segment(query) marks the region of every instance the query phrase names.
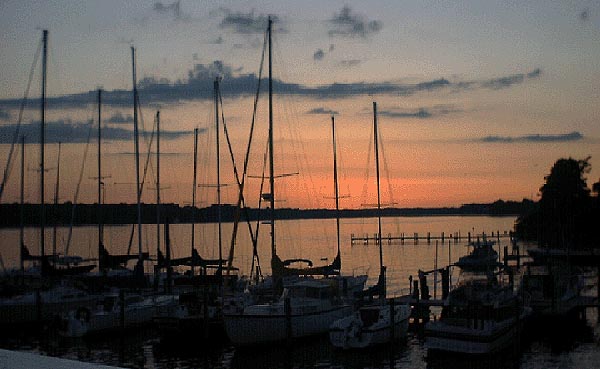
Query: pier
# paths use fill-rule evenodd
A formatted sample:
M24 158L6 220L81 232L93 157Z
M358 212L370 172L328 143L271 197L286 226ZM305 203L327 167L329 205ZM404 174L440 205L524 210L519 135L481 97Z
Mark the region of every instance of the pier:
M478 239L484 240L487 239L500 241L500 239L512 239L512 231L505 231L501 232L499 230L488 234L484 232L479 234L473 234L469 232L465 235L460 232L461 231L448 233L442 232L438 235L433 235L429 231L425 235L417 233L401 233L398 235L393 235L390 233L381 237L382 242L391 245L403 245L407 242L411 242L416 245L421 241L431 244L432 241L440 241L443 243L447 240L457 243L465 241L470 243ZM372 244L377 245L379 241L379 235L376 233L372 235L366 234L362 236L357 236L354 232L351 235L351 245L356 245L360 244L367 245Z

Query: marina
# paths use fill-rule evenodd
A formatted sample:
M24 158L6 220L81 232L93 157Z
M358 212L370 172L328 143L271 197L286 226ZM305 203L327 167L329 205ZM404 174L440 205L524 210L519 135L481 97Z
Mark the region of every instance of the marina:
M42 30L22 102L0 98L0 120L10 121L20 105L13 133L0 135L7 156L0 188L0 197L19 198L18 203L0 205L9 218L0 230L0 367L22 366L163 368L180 367L225 368L524 368L594 367L600 357L600 236L593 230L600 217L600 181L587 186L591 156L555 160L535 200L483 202L527 181L489 180L500 171L481 167L469 175L451 168L455 161L446 146L423 166L419 154L404 147L418 131L406 124L390 130L390 121L470 113L470 109L439 103L412 113L390 107L391 98L436 92L439 87L464 94L468 90L505 90L541 77L541 68L507 77L476 81L442 78L429 82L333 83L328 87L291 83L280 54L294 54L279 37L288 38L287 21L274 14L235 13L223 7L209 16L222 19L218 28L250 37L233 49L249 49L242 62L260 61L257 71L247 72L216 59L210 64L196 63L185 78L174 80L146 75L149 63L130 40L127 88L106 90L102 87L84 94L53 94L53 76L48 29ZM303 113L331 118L331 144L318 134L322 127L299 129L290 97L336 101L356 116L319 106ZM347 5L325 23L329 37L367 38L383 29L381 21L366 22ZM583 136L578 131L566 136L535 135L512 138L493 136L468 140L439 136L435 140L467 146L579 140ZM177 3L155 3L152 11L180 22L191 20ZM88 123L50 122L49 116L77 109ZM39 60L39 96L36 109L25 108ZM319 47L312 60L319 63L337 48L332 42L326 52ZM372 103L372 132L362 128L371 112L361 95ZM350 166L340 164L340 151L352 155ZM482 162L479 150L471 150L469 163ZM45 200L51 178L54 195L52 206ZM10 171L20 161L19 186ZM413 177L415 162L427 177ZM206 120L198 123L198 110L207 110ZM152 123L144 122L144 112L152 109ZM39 121L22 122L32 112ZM208 104L199 108L190 103L195 99ZM348 194L340 192L340 182L346 182ZM71 125L71 134L55 128ZM324 148L333 148L332 164ZM293 71L302 74L301 58ZM428 212L421 204L438 204ZM208 45L223 45L222 36ZM461 207L443 207L461 200ZM522 197L523 188L509 193ZM103 119L106 108L115 115ZM138 63L145 69L138 80ZM579 19L587 21L587 9ZM345 139L340 150L340 132ZM360 180L357 171L367 171Z

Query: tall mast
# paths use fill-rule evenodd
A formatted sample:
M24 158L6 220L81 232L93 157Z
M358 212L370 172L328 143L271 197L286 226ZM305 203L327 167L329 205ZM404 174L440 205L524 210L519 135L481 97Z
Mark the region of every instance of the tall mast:
M160 111L156 112L157 131L156 164L157 168L156 189L156 207L157 225L156 223L157 229L157 256L159 255L160 249L160 210L161 206L160 195Z
M216 146L217 188L217 203L218 235L219 257L219 271L222 272L222 236L221 213L221 194L220 171L220 143L219 120L219 77L216 77L214 82L215 114L216 140Z
M23 273L24 269L23 253L24 243L24 184L25 162L25 136L21 136L21 169L20 192L20 235L19 233L20 243L19 253L20 257L20 268Z
M195 204L196 200L197 174L197 152L198 132L198 128L194 128L194 150L193 154L194 158L193 165L193 181L192 204L192 223L191 246L191 254L192 258L191 267L191 274L194 275L194 263L193 256L194 252L195 230L195 218L196 208Z
M269 15L268 22L268 43L269 75L268 79L269 95L269 137L268 135L269 166L270 202L271 241L272 259L276 254L276 250L275 219L275 215L274 172L273 136L273 120L272 95L273 91L272 78L272 20Z
M58 206L59 189L60 177L60 171L61 149L61 142L58 142L58 147L57 168L57 172L55 188L54 199L54 213L56 214ZM57 254L56 246L57 242L57 234L56 219L53 223L53 235L52 254L55 258Z
M374 145L375 155L376 169L377 191L377 198L378 220L378 238L379 250L380 272L380 278L383 283L380 287L382 290L380 293L380 297L385 298L385 268L383 264L382 242L382 238L381 234L382 230L381 223L381 211L380 188L380 176L378 144L378 137L377 114L377 106L376 102L373 102L373 106L374 118L373 122L374 136Z
M98 195L97 204L98 232L98 266L99 272L102 268L101 261L102 250L103 248L103 225L102 202L102 183L101 160L101 114L101 102L102 90L98 89L97 93L98 103L98 122L97 155L97 197Z
M138 237L138 272L143 272L142 240L142 230L141 217L142 217L141 208L140 173L139 164L139 148L138 125L137 93L136 69L135 54L135 49L132 45L131 49L132 55L133 94L134 124L135 159L136 171L136 183L137 203Z
M336 213L336 224L337 246L337 251L338 257L340 254L340 231L339 208L339 199L338 184L337 161L336 147L335 126L335 121L334 116L331 117L332 125L332 131L333 153L333 162L334 184L335 203Z
M47 64L47 54L48 30L43 30L43 47L42 70L41 93L41 121L40 130L41 128L40 137L40 206L41 210L40 231L40 253L43 261L45 254L45 203L44 190L45 186L44 182L45 170L44 156L45 134L45 117L46 95L46 86L47 78L46 74Z

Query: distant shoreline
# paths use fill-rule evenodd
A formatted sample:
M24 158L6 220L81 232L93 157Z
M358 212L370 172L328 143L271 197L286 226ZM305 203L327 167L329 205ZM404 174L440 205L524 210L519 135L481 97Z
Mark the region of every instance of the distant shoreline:
M458 207L423 208L386 208L381 210L381 215L385 217L464 216L517 216L528 213L536 204L530 200L524 200L520 202L499 200L493 203L485 204L465 204ZM72 203L64 203L56 206L49 204L45 205L46 225L64 225L89 226L98 224L98 206L94 204L77 204L74 209ZM162 222L168 221L175 224L200 223L213 223L218 221L218 206L214 205L203 208L182 207L177 204L163 204L160 209ZM104 204L102 208L102 223L112 225L124 225L137 223L137 206L133 204ZM282 208L275 210L275 219L280 220L305 219L334 219L337 211L330 209L310 209ZM0 205L0 227L16 227L20 226L21 205L14 203ZM40 204L24 204L23 209L25 226L38 226L40 222ZM377 216L377 209L345 209L339 211L339 218L371 218ZM267 220L270 216L270 209L258 209L248 208L240 212L240 220ZM156 224L156 204L142 204L142 224ZM221 220L226 223L233 222L236 216L236 208L232 205L226 204L221 206ZM76 214L72 220L72 213Z

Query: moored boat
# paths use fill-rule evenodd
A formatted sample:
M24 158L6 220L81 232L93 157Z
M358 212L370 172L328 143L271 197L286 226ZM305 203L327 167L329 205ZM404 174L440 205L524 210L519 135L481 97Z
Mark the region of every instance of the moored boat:
M425 327L425 347L431 352L440 352L466 354L490 354L502 351L518 340L523 322L531 312L530 307L524 307L521 301L513 292L512 286L501 286L495 276L469 279L450 292L443 306L441 316L438 320L428 322Z

